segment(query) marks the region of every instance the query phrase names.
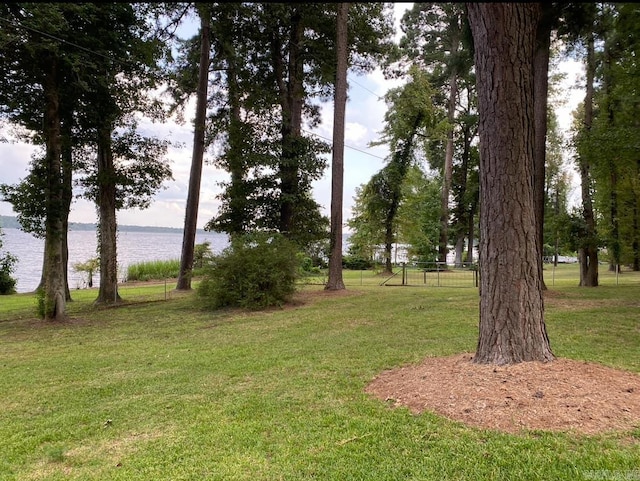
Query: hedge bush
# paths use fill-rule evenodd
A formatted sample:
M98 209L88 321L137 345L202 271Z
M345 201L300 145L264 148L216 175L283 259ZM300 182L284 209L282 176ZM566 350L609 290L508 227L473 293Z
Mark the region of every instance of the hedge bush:
M211 265L204 268L202 280L198 288L198 294L206 306L214 309L228 306L255 309L281 305L288 301L295 291L297 274L299 269L299 258L296 246L280 234L266 233L258 233L237 237L220 255L215 257Z

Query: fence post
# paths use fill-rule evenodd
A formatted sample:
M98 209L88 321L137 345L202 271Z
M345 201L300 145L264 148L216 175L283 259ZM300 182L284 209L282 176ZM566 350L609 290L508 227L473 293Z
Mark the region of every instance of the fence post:
M406 273L406 264L404 261L402 264L402 283L403 287L405 285Z

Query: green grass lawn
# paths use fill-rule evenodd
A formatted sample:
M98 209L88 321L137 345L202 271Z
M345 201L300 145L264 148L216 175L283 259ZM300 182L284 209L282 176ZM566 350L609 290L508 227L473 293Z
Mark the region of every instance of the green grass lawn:
M379 287L371 274L368 282L359 273L347 276L349 296L316 295L322 286L304 286L307 302L293 307L262 312L221 311L212 313L199 310L192 294L166 296L164 285L145 287L137 298L133 287L124 299L153 299L116 308L93 308L94 291L77 291L69 305L70 323L49 324L33 319L34 296L19 295L0 298L0 408L0 480L528 480L640 479L640 426L630 432L583 436L535 431L512 435L472 428L430 413L412 415L406 408L393 408L363 393L365 385L382 370L436 356L473 351L477 340L478 294L474 288ZM639 285L610 285L584 290L559 276L549 289L546 318L553 349L556 356L582 359L640 373Z

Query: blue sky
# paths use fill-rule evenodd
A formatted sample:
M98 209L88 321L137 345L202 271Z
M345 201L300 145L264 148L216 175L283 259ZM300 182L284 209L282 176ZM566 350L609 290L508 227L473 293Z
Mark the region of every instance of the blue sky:
M346 115L344 171L344 205L343 218L345 222L350 218L356 187L365 183L382 167L389 152L385 145L371 148L367 145L372 141L377 140L384 121L385 104L382 98L389 89L400 84L386 80L379 69L365 76L349 75L349 88ZM169 154L174 180L166 183L166 188L158 193L150 208L143 210L134 209L118 212L118 222L123 225L183 227L193 140L191 118L183 126L173 122L162 124L145 123L145 128L160 138L166 138L185 145L181 148L171 148ZM15 183L26 176L33 147L26 144L1 142L0 147L0 183ZM198 227L202 228L217 212L218 202L215 198L220 191L219 182L227 179L227 173L206 164L203 169L198 220ZM329 215L331 191L331 169L329 166L322 179L314 183L314 198L323 208L324 214ZM89 202L78 199L72 206L70 217L71 222L96 222L95 206ZM322 105L322 123L313 132L327 139L332 138L333 104L329 102ZM558 113L564 125L568 125L571 111L578 100L567 91L568 104ZM579 69L577 64L566 63L562 66L569 74L567 85L575 83L575 76ZM405 10L411 7L412 3L394 3L397 25ZM0 201L0 215L15 215L10 204Z

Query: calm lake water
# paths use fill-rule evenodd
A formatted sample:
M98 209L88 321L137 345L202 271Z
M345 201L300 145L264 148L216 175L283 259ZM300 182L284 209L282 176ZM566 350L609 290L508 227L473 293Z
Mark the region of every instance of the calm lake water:
M180 259L183 233L146 232L120 231L118 235L118 250L119 278L125 280L128 265L145 261ZM17 281L17 292L31 292L36 288L40 280L43 260L44 240L38 239L18 229L3 228L3 252L9 252L19 259L13 276ZM69 231L69 288L73 289L86 287L86 274L74 271L72 266L77 263L84 262L96 256L96 232L88 230ZM213 253L220 253L228 244L227 234L198 232L196 236L197 245L209 240ZM99 281L99 275L94 275L94 287Z

